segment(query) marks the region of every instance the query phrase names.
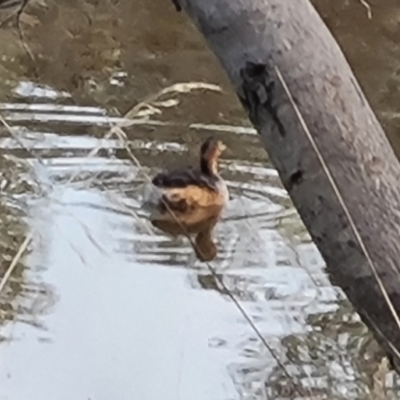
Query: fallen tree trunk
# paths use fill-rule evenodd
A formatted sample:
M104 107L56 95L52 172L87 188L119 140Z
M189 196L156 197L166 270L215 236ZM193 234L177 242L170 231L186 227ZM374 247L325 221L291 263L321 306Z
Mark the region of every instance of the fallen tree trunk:
M261 136L267 151L298 211L327 264L332 280L341 287L391 358L400 363L400 322L397 314L400 309L400 270L397 264L400 259L400 247L398 235L400 227L400 165L380 125L371 109L338 45L308 0L286 1L276 0L179 0L179 4L195 23L222 64L252 122Z

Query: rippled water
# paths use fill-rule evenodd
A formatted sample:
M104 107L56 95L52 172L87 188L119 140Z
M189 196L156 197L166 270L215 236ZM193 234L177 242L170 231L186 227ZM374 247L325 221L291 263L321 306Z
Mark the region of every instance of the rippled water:
M311 398L326 399L377 399L380 389L374 380L385 381L390 390L398 388L394 374L377 368L382 365L380 351L340 290L330 283L321 258L298 217L252 127L248 123L217 64L183 16L174 13L168 2L117 1L85 2L60 1L57 5L41 1L30 1L21 21L25 45L21 44L16 30L10 22L0 30L0 97L0 114L5 121L0 131L0 219L1 276L15 260L16 266L0 295L0 399L149 399L234 400ZM142 206L142 188L147 178L162 168L194 161L200 141L213 132L229 146L220 165L233 197L216 231L219 254L212 267L252 320L267 343L262 342L206 265L197 260L186 238L172 239L152 227ZM341 41L359 32L336 15L351 13L372 26L391 26L387 14L393 2L382 2L380 13L373 7L373 19L369 22L361 5L340 1L341 7L317 1L324 16ZM394 138L396 102L381 103L382 94L371 99ZM395 64L383 72L370 60L367 66L382 78L394 79ZM362 65L355 66L370 94L375 83ZM150 97L178 82L186 83L156 99ZM362 51L348 45L349 58ZM20 259L16 256L28 239L28 245ZM131 107L151 99L151 106ZM119 137L115 126L119 126L127 137ZM389 85L381 85L381 92L390 93ZM203 82L203 88L198 88L189 82ZM388 51L387 59L393 61L395 53ZM369 45L363 54L372 54Z

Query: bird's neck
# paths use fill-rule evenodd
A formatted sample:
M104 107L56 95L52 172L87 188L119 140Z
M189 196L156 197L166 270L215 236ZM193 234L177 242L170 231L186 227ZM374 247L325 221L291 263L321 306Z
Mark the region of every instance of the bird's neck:
M201 157L200 162L200 168L202 172L203 173L210 176L213 175L218 175L218 162L217 158L213 157L214 158L209 158Z

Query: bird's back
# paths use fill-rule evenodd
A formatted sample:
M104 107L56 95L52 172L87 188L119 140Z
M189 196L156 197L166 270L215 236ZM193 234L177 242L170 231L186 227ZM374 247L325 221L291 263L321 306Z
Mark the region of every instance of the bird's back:
M153 185L159 188L171 189L176 188L176 189L189 187L190 186L197 186L201 188L208 189L214 191L218 190L217 184L218 178L214 176L205 174L199 169L191 167L181 168L165 172L158 173L152 180Z

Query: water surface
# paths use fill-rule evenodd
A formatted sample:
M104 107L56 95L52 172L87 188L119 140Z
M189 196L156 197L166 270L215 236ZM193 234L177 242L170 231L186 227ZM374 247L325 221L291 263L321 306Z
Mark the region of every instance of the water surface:
M84 399L212 400L305 398L332 399L377 399L380 389L375 380L385 381L391 394L397 387L395 374L385 371L379 349L340 290L329 282L321 257L308 236L258 138L236 100L223 73L194 28L166 1L60 1L55 4L44 1L29 1L20 21L23 43L12 19L0 29L0 112L6 123L0 130L1 200L0 256L2 276L26 239L29 243L0 295L0 398L57 400ZM186 238L173 239L152 228L141 205L143 183L160 169L194 161L201 141L213 132L229 146L221 163L222 176L227 180L233 198L216 230L219 253L211 265L265 338L265 346L204 263L197 261ZM386 0L372 4L372 20L359 1L314 1L343 47L367 95L396 148L397 136L398 14L395 1ZM158 97L153 96L177 83L185 83ZM4 21L13 9L0 11ZM141 101L149 105L135 108Z

